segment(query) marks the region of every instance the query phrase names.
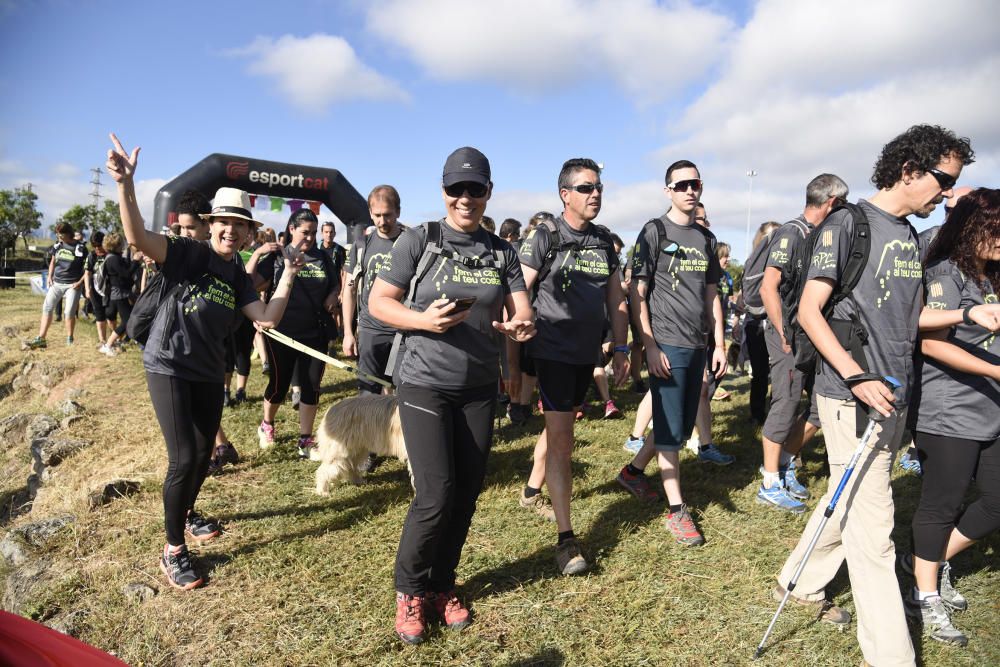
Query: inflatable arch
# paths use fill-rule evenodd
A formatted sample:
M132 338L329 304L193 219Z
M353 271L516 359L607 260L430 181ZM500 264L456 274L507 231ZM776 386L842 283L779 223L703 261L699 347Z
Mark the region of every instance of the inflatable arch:
M171 223L176 205L183 193L189 190L197 190L211 200L219 187L235 187L252 194L322 202L347 227L349 244L371 223L366 200L338 170L270 161L246 157L215 153L208 156L166 184L157 192L154 204L153 229L160 230Z

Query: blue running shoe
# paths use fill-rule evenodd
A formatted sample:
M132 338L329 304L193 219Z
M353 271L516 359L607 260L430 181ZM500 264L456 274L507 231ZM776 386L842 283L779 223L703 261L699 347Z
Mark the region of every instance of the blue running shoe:
M806 505L792 497L788 494L784 487L780 485L776 485L770 488L760 486L756 495L756 499L758 503L772 506L778 509L795 514L800 514L806 511Z
M781 476L782 483L788 495L796 500L803 501L809 499L810 495L808 489L797 480L796 473L796 468L794 462L791 462L787 468L783 470L779 468L779 472Z
M710 462L720 466L724 466L732 464L735 460L734 456L727 454L721 452L715 444L710 443L699 448L698 457L701 462Z
M630 433L623 446L624 450L634 455L638 453L644 444L645 436L641 436L635 439Z
M922 468L919 459L915 456L916 452L911 448L900 456L899 461L899 465L904 471L915 474L918 476L922 476Z

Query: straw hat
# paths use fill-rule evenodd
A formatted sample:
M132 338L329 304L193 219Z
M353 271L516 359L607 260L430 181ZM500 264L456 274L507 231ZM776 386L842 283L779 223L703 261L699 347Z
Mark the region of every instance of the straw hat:
M212 212L208 214L201 214L201 218L210 222L215 217L233 217L243 219L254 223L255 227L260 227L262 223L252 218L249 195L245 191L235 188L223 187L218 189L214 198Z

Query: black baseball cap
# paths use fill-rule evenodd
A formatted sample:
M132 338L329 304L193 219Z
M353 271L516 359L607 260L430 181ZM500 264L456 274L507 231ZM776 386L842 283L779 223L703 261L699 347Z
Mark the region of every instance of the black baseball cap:
M491 172L489 162L485 155L477 149L470 147L462 147L451 153L445 163L443 171L442 184L447 186L462 182L473 182L485 185L489 184L491 180Z

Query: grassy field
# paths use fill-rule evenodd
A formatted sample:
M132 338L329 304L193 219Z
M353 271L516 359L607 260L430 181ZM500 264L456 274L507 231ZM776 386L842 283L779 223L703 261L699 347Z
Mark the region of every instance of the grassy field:
M588 419L578 425L573 510L576 531L594 568L585 577L559 577L554 564L555 529L517 506L541 418L517 429L505 421L497 432L489 472L459 570L460 591L472 606L476 622L461 634L435 628L421 647L403 646L394 636L393 559L411 493L405 468L396 462L383 464L362 487L338 486L327 499L313 494L315 464L296 460L296 413L284 406L278 416L276 448L262 453L255 442L264 379L255 365L249 389L251 403L225 411L223 423L244 461L204 484L198 508L224 524L223 537L193 550L209 584L186 594L166 586L156 564L163 541L161 487L167 459L147 395L137 350L112 359L97 355L94 325L81 322L74 347L64 348L61 325L53 324L49 349L30 356L65 365L66 377L47 395L9 388L27 354L18 350L19 340L34 336L42 300L23 289L0 291L3 336L0 340L0 418L19 412L53 412L69 390L80 387L85 414L67 434L95 442L54 469L30 512L2 529L69 512L77 520L34 557L52 564L53 579L21 613L49 623L77 611L79 637L136 665L645 665L747 665L777 605L769 596L774 576L805 525L805 518L777 513L754 502L761 447L748 415L745 379L727 379L734 398L716 404L715 441L739 461L724 469L682 455L685 495L708 542L702 549L677 546L660 524L663 507L640 504L616 485L613 478L629 457L621 448L639 397L622 390L614 397L629 419L611 422ZM955 620L971 639L965 650L922 639L914 629L917 652L925 665L1000 665L1000 579L996 535L953 562L958 586L970 599L970 609ZM839 632L796 609L785 609L761 664L858 665L862 659L853 631ZM24 486L31 457L22 442L0 443L0 498L8 499ZM117 476L145 480L139 493L90 512L84 494L93 485ZM897 503L897 544L908 549L910 520L920 487L916 478L899 474L893 482ZM827 482L821 442L806 452L804 479L817 499ZM330 367L325 377L322 409L355 391L350 376ZM132 582L148 583L160 592L145 603L128 600L121 587ZM829 589L838 603L854 611L845 570ZM0 586L13 586L6 571Z

